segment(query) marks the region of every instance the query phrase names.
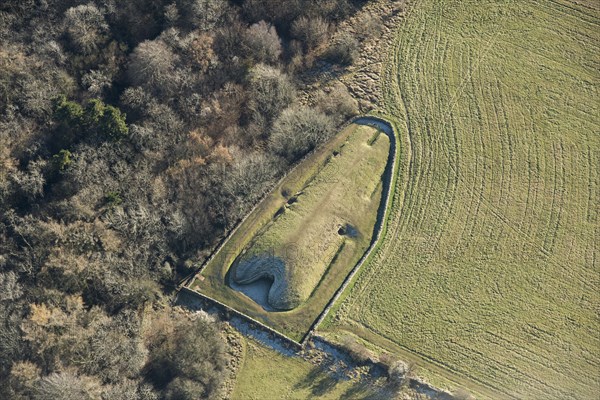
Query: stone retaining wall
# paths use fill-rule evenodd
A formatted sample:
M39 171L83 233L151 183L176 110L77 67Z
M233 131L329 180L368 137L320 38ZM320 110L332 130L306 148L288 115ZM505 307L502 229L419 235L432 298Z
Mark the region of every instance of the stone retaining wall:
M211 297L184 286L179 290L181 291L196 296L228 313L233 314L246 321L255 327L263 330L283 341L296 350L299 351L304 347L301 343L297 341L253 318Z

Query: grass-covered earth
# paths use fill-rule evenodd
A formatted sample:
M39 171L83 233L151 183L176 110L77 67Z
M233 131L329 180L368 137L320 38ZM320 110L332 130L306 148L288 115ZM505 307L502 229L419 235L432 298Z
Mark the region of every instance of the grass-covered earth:
M345 144L335 151L333 156L321 170L297 192L293 194L277 216L258 233L236 262L233 279L250 283L254 280L266 276L274 280L269 296L269 304L277 309L293 309L308 299L336 257L362 250L373 232L372 218L377 211L381 194L381 177L386 164L389 150L389 140L387 136L369 128L361 128L352 133Z
M377 395L377 390L360 379L342 378L330 372L299 357L290 357L283 355L252 340L248 339L244 343L244 350L241 364L231 399L248 400L281 399L327 399L331 400L345 398L365 398L384 399L385 397ZM277 374L272 370L277 364Z
M421 370L440 385L463 386L478 396L496 398L596 398L600 388L599 364L600 330L598 311L600 287L598 261L600 191L599 55L600 21L597 5L591 2L530 1L416 0L399 30L384 69L384 108L399 124L405 151L386 236L378 253L368 265L328 328L332 331L352 331L379 346L418 360Z
M241 225L193 283L192 288L256 319L298 340L305 334L353 267L370 245L381 201L383 173L389 158L390 144L388 136L369 126L352 124L294 169ZM267 285L257 285L254 290L269 290L268 304L263 304L242 287L260 278L267 279Z

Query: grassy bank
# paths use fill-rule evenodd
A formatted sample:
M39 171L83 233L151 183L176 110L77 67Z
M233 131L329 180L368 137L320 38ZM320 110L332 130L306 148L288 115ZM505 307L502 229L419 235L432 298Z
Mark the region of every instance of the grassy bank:
M266 399L334 399L347 398L352 395L356 398L364 398L368 396L374 396L376 392L373 388L357 379L340 378L329 373L320 366L314 365L299 357L288 357L248 339L245 342L245 353L237 379L232 398L248 400L253 399L259 400Z

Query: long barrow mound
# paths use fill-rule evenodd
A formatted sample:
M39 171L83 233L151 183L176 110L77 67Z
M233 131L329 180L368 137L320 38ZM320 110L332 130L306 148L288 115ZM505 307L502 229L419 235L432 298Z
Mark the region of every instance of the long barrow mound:
M388 189L389 167L391 161L390 142L393 133L386 127L385 132L373 122L367 127L368 119L358 119L356 124L352 124L294 169L257 207L243 222L206 265L191 285L192 289L268 325L298 340L304 335L326 306L358 261L372 244L372 240L382 215L382 193Z

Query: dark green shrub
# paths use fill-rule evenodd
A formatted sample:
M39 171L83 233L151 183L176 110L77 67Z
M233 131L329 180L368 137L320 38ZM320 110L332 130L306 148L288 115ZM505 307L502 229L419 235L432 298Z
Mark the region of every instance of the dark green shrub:
M54 170L58 172L63 171L72 163L72 154L69 150L61 149L57 154L53 155L52 159L52 163Z
M105 197L105 201L108 206L111 207L117 206L121 204L122 203L122 199L119 194L120 193L114 192L109 192Z
M116 141L125 138L128 134L128 127L125 120L127 115L117 108L106 104L98 99L89 100L84 108L79 104L75 102L67 100L66 96L62 95L56 98L54 106L54 114L55 118L59 124L58 130L59 134L59 143L60 147L69 147L74 143L82 138L82 133L84 132L91 136L95 136L102 140L111 140Z
M105 138L112 140L119 140L125 138L128 133L128 128L125 121L126 115L115 107L109 105L104 108L104 114L101 119L98 127L101 135Z
M77 140L80 133L80 129L82 125L84 117L84 110L78 103L67 100L66 96L62 95L54 100L53 108L54 110L54 117L58 123L58 127L57 131L58 135L58 145L61 147L67 147Z

